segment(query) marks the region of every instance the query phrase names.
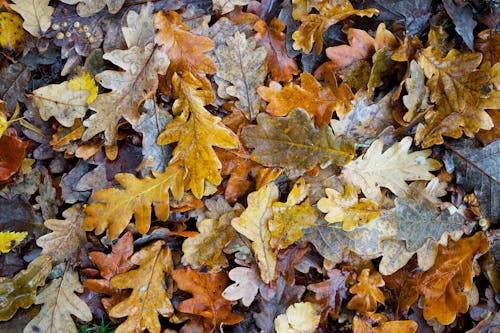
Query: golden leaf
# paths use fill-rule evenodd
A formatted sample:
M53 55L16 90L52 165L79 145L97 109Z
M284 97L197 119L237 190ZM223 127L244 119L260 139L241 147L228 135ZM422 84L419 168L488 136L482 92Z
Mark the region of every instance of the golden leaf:
M27 232L15 232L3 231L5 232L0 232L0 252L5 253L7 253L20 244L24 238L28 235Z
M4 12L0 12L0 47L8 48L17 51L21 51L24 47L24 32L22 26L23 22L22 18L18 15L14 13Z
M385 299L383 292L378 288L384 286L385 284L381 274L375 271L371 275L368 269L363 269L361 273L358 277L358 283L349 289L350 293L355 294L351 300L347 303L347 308L355 310L362 313L375 311L377 307L377 302L383 304Z

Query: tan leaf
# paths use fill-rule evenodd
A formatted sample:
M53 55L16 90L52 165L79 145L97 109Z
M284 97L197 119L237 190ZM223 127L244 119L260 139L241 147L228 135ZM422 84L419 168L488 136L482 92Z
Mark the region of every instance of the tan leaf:
M274 322L277 333L314 333L320 322L320 316L316 305L309 302L300 302L292 304L288 307L285 314L278 315L274 321Z
M349 183L362 190L365 197L378 203L382 202L382 195L380 187L384 187L389 189L398 196L405 196L408 190L407 180L430 180L435 177L428 171L434 171L440 169L440 163L433 159L427 157L431 154L431 150L425 150L407 153L412 143L411 137L405 137L400 142L396 143L384 152L382 153L383 145L383 141L379 139L372 143L364 155L344 166L341 176L345 183Z
M45 221L44 225L52 231L52 232L37 239L35 243L42 248L42 254L46 254L52 256L54 262L59 263L67 259L75 259L80 249L87 241L85 232L83 229L83 221L84 215L81 204L76 204L65 210L62 214L65 220L49 219Z
M412 60L410 64L410 71L411 75L405 81L405 85L407 92L409 93L402 98L404 104L408 111L403 118L407 122L411 122L415 116L417 112L424 110L429 107L428 103L429 93L429 88L425 84L425 78L424 73L422 69L415 60Z
M37 295L35 304L43 304L42 308L36 317L29 322L24 329L22 333L32 333L45 332L43 333L77 332L77 328L72 317L72 314L83 321L89 321L93 318L89 306L74 293L83 293L83 287L80 283L78 273L72 270L66 270L62 276L51 281L49 285Z
M249 0L214 0L213 3L213 10L214 10L220 13L220 15L223 15L230 12L234 10L235 6L246 6L251 1Z
M78 3L77 8L77 12L79 16L83 17L87 17L99 12L107 6L108 10L111 14L116 14L121 8L126 0L62 0L62 2L73 5Z
M134 264L139 266L138 268L115 276L110 280L112 287L123 289L133 289L130 296L116 305L110 310L109 315L113 317L119 318L127 316L128 318L117 328L116 333L135 332L142 332L147 330L152 333L159 333L161 330L158 314L160 314L164 317L170 317L173 313L173 307L165 290L166 286L164 281L165 275L171 273L173 266L171 251L162 240L158 240L137 252L131 257L130 261Z
M138 13L132 10L127 13L126 18L127 25L122 27L122 32L128 47L130 48L134 46L145 47L149 43L153 41L155 34L155 30L153 26L154 19L153 15L154 5L149 1L147 4L142 6L140 12Z
M51 16L54 11L54 7L49 6L49 0L12 0L13 4L9 5L9 7L20 14L24 18L23 28L35 37L40 37L50 28L51 22Z
M258 272L257 273L255 269L246 267L234 267L229 273L229 278L236 283L230 285L222 292L222 296L226 299L231 301L235 301L241 299L244 306L249 307L252 303L259 290L259 286L263 283L260 280Z

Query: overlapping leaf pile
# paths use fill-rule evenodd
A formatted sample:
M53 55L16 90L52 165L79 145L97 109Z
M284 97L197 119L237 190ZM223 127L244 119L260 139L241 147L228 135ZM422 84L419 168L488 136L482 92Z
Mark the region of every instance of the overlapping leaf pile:
M67 0L1 0L0 13L0 331L5 332L175 332L449 332L492 332L498 327L499 259L498 241L500 160L499 155L500 60L499 6L496 1L262 0L199 1Z

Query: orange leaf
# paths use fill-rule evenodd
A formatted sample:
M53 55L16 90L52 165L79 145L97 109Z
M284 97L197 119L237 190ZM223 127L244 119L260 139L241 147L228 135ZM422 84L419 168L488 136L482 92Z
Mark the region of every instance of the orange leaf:
M17 137L17 133L13 130L8 129L0 138L0 181L4 181L7 180L18 171L26 154L26 149L29 143L21 140Z
M473 237L460 239L459 241L455 242L450 241L447 247L439 246L438 252L434 266L423 274L419 289L421 293L425 296L423 310L424 319L429 320L435 317L439 323L446 325L451 324L455 319L457 313L467 313L469 306L468 298L466 293L472 289L474 272L472 268L474 257L479 254L483 254L489 249L489 243L487 238L483 232L478 232Z
M372 323L368 320L362 319L356 315L353 320L353 326L352 324L353 333L412 333L416 332L418 328L418 324L415 322L410 320L396 321L384 321L377 326L372 328Z
M116 275L124 273L130 270L134 265L128 260L133 253L133 237L131 231L124 234L112 248L112 252L107 255L101 252L94 251L89 253L90 260L99 268L102 279L87 279L84 283L85 286L92 291L106 294L112 296L108 298L102 298L101 301L108 314L111 308L123 300L127 294L127 292L112 287L109 280Z
M172 276L179 288L192 294L192 298L182 301L177 307L178 310L185 313L197 315L204 317L206 322L210 323L213 330L223 324L232 325L240 322L244 318L236 314L232 313L232 303L221 296L228 283L228 278L226 273L222 271L217 273L202 273L187 267L173 271Z
M253 29L256 31L255 38L258 46L264 46L267 50L266 62L271 75L271 80L288 82L292 80L294 75L298 75L298 68L294 59L288 57L285 47L285 33L282 33L286 26L276 17L267 25L265 21L261 19L256 22Z
M333 63L333 69L337 70L348 66L356 61L370 57L375 51L375 40L366 31L358 29L350 28L347 33L349 45L342 45L326 48L326 54Z
M382 292L378 287L383 287L385 283L380 273L374 272L370 276L369 269L363 269L358 278L358 283L349 289L350 293L356 294L354 295L347 305L347 309L351 309L362 313L367 312L374 312L377 307L377 302L384 304L384 296Z

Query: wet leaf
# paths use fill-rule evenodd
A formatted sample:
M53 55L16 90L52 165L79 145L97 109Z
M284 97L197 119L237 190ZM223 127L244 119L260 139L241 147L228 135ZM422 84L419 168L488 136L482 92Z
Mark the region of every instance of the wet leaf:
M79 16L86 17L90 16L102 10L107 6L110 13L114 14L118 12L124 4L125 0L62 0L62 2L69 4L77 4L77 11Z
M7 253L20 244L26 237L28 235L27 232L16 232L2 231L4 232L0 232L0 252L5 253Z
M361 313L370 312L375 312L378 303L384 304L385 298L379 287L383 287L385 283L380 273L374 271L371 275L369 269L363 269L358 278L358 283L349 289L349 293L355 294L347 304L347 308L355 310Z
M12 177L20 168L22 164L23 159L25 158L26 152L29 142L20 140L17 136L16 131L12 131L3 134L0 138L0 181L5 181Z
M53 7L49 6L49 0L13 0L14 5L10 5L11 8L22 16L24 20L23 24L23 28L35 37L40 37L49 29L51 22L51 16L54 11Z

